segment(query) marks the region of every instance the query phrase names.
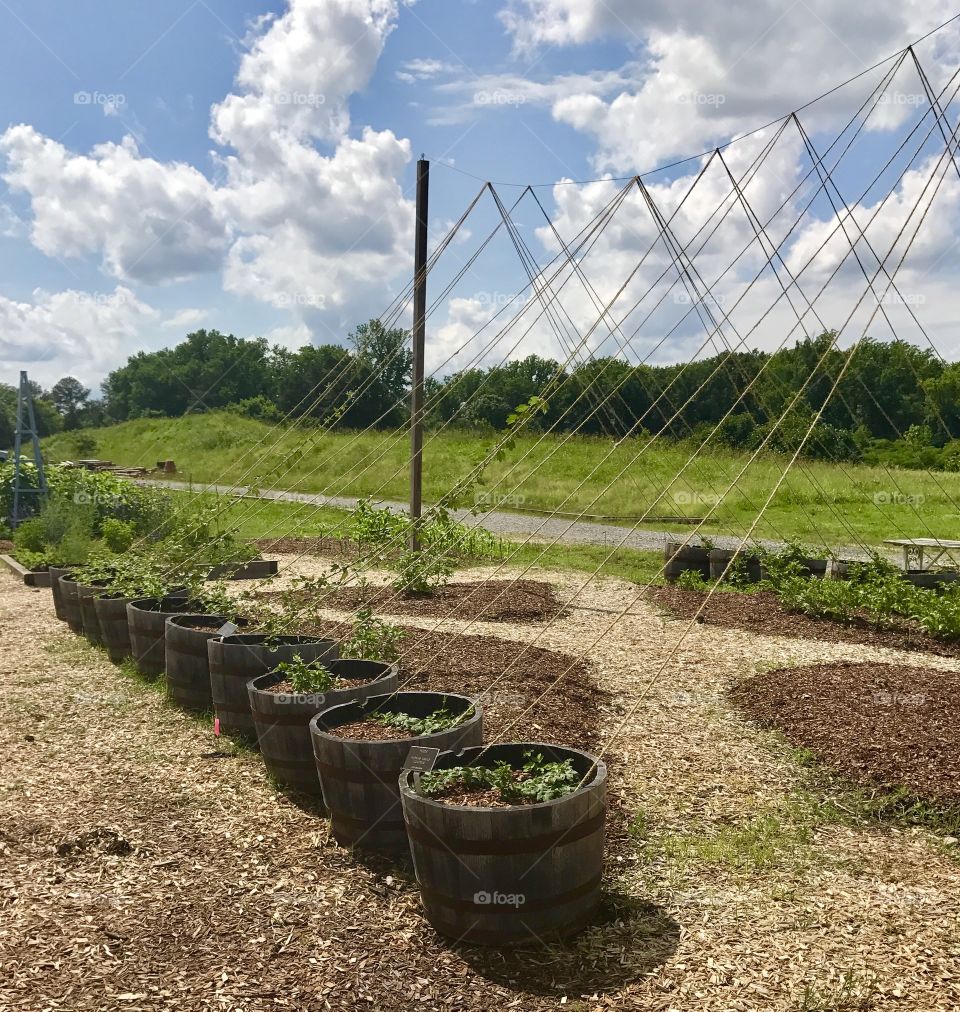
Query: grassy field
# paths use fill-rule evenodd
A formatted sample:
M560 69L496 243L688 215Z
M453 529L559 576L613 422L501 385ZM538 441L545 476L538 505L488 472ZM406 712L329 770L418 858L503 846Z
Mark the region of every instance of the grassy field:
M485 485L476 491L504 504L626 518L629 523L649 509L652 517L642 527L689 533L691 527L658 519L667 516L705 516L721 497L706 534L744 535L782 475L788 458L770 453L749 464L747 455L710 448L683 470L695 447L657 440L645 451L642 441L558 436L521 436L505 457L488 467ZM328 435L295 427L275 430L260 422L224 412L173 419L144 419L102 429L63 434L44 440L45 455L51 461L88 456L108 458L119 464L153 466L160 459L175 459L181 479L247 484L262 487L403 500L406 496L408 442L404 434L342 432ZM813 544L877 544L893 536L957 538L960 533L960 475L842 464L803 462L791 471L753 532L758 537L801 540ZM434 502L483 459L496 436L462 432L445 432L426 436L424 497Z

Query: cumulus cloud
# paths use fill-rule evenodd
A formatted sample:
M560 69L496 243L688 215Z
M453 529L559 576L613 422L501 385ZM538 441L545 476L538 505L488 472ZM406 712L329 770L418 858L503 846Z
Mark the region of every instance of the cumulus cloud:
M142 301L128 287L118 286L111 292L102 294L71 290L53 293L39 289L35 290L30 301L19 301L0 297L0 356L10 373L26 368L33 380L49 385L65 374L72 374L89 386L95 386L106 373L141 343L144 330L155 323L159 315L156 310Z

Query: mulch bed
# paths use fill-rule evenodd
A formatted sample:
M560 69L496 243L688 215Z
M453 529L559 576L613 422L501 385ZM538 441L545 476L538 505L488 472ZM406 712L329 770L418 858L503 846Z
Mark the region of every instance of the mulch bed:
M532 580L492 580L484 582L451 583L428 595L402 593L390 587L368 587L364 590L352 587L343 587L323 594L318 603L325 607L352 612L365 605L380 613L435 618L456 618L464 620L503 621L542 621L562 615L563 609L550 584Z
M567 654L496 637L430 631L404 625L405 636L401 644L400 689L456 693L480 698L484 711L485 740L498 741L503 732L507 741L539 740L589 751L597 747L602 708L611 696L597 686L586 665ZM302 628L305 634L329 636L338 640L349 634L349 624L319 620ZM521 714L544 692L546 696L521 718Z
M738 628L762 634L924 652L947 657L960 657L960 643L949 643L936 639L925 632L911 619L893 620L890 629L877 629L865 616L855 616L846 624L787 611L772 590L744 593L733 591L716 591L700 617L704 623L730 628ZM708 592L682 589L674 586L651 588L649 599L679 618L693 618Z
M729 691L733 703L763 727L779 729L792 744L809 750L833 769L861 785L889 791L905 791L908 796L951 806L960 803L960 673L876 663L835 662L770 671L751 678Z
M330 556L340 558L357 558L358 554L357 543L346 538L319 536L317 537L285 537L269 539L260 539L253 542L260 551L277 554L320 556Z

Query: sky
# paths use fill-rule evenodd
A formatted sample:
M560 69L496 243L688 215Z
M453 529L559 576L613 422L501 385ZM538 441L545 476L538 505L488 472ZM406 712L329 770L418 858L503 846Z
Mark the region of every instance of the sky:
M435 250L488 179L513 216L515 241L486 190L430 274L427 363L434 374L536 353L571 362L616 353L632 361L675 361L735 346L774 348L830 326L845 342L896 335L960 358L956 273L960 220L960 172L945 151L943 133L955 127L960 20L918 43L915 51L935 93L944 89L945 120L935 120L913 61L887 59L957 13L942 1L878 0L869 10L825 0L667 3L663 0L172 0L161 4L0 0L0 381L13 383L20 368L45 386L68 374L94 389L133 353L175 344L200 326L288 346L343 342L356 323L384 314L412 276L416 158L431 162L429 242ZM576 256L570 244L613 202L614 211ZM819 186L816 164L831 167L836 186ZM693 157L750 132L717 155ZM851 77L856 79L811 106L808 102Z

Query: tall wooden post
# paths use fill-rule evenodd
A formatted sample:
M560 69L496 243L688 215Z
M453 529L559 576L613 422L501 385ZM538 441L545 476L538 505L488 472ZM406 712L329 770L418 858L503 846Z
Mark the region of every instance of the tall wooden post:
M410 514L412 521L410 551L420 551L419 528L422 509L424 382L424 363L428 218L429 162L422 157L417 163L416 219L412 341L413 358L412 369L411 414Z

